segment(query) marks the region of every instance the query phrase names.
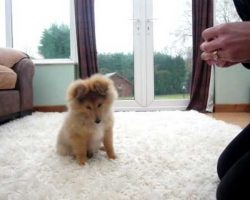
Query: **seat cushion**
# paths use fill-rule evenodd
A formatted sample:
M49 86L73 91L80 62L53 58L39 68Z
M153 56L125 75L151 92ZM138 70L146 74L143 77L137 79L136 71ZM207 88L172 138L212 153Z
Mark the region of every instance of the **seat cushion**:
M0 66L0 90L3 89L11 89L15 88L16 83L17 79L17 74L11 69L5 66L1 65Z
M28 56L28 55L20 51L10 48L0 48L0 65L3 65L10 68L14 66L15 64L21 60L21 59L29 57Z
M20 96L18 91L16 90L0 90L0 116L3 116L8 115L14 113L16 113L20 111Z

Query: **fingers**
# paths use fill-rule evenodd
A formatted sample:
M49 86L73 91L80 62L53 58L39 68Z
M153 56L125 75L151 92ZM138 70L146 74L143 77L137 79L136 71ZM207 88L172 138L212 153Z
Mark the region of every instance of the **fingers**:
M205 41L209 41L213 40L213 39L218 37L219 33L219 26L214 26L216 27L212 27L208 28L202 32L202 36Z
M220 67L227 67L232 65L236 63L237 62L241 61L240 59L236 59L237 55L237 50L238 46L231 44L237 44L235 41L235 36L234 32L238 33L237 31L239 30L238 23L227 23L229 24L224 24L218 25L214 27L208 28L202 32L202 37L204 41L200 46L201 51L203 52L201 55L201 59L205 60L209 65L213 65L214 64Z
M203 52L201 55L201 59L207 62L207 64L211 66L212 65L216 64L216 60L215 62L213 53L211 53Z
M214 56L213 53L211 53L203 52L201 55L201 59L206 61L210 60L214 60Z
M208 52L212 52L216 50L221 48L221 43L218 38L216 38L211 41L206 41L201 44L200 49L203 51Z
M212 65L223 66L225 63L225 61L217 59L219 58L219 57L218 53L220 52L216 52L216 55L213 51L212 53L203 52L201 55L201 59L206 61L208 65Z
M215 65L219 67L227 67L231 66L235 64L237 64L237 62L229 62L222 59L221 58L217 59L215 59L214 54L215 53L211 53L203 52L201 55L201 59L206 61L208 65ZM221 52L219 50L217 53L220 58Z
M221 48L221 40L219 38L219 34L221 31L222 27L221 25L217 25L219 26L212 27L205 29L202 33L202 38L206 41L202 43L200 47L202 51L211 52Z
M223 60L222 55L222 51L216 51L218 50L211 52L203 52L201 55L201 59L206 61L209 60L215 60L213 61Z
M201 55L201 59L206 61L208 65L212 65L223 66L225 62L226 61L221 60L221 51L217 50L220 49L221 49L221 43L218 37L219 33L219 26L215 26L207 29L202 32L202 36L205 41L200 45L200 49L204 52Z

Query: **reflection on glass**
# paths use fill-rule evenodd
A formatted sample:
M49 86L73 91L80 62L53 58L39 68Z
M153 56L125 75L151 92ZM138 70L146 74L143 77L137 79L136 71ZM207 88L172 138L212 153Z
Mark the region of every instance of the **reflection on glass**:
M30 55L33 59L56 58L69 58L70 54L70 39L69 35L70 15L70 0L35 0L12 0L12 4L13 8L12 12L13 14L13 47L21 50L25 52Z
M192 63L191 61L192 55L192 25L191 0L172 1L170 7L168 2L164 0L154 0L153 12L154 26L154 67L155 99L189 99Z
M133 43L133 21L131 20L133 17L133 0L104 0L95 0L95 11L96 33L96 38L98 57L98 65L100 70L102 74L105 74L113 80L118 91L120 99L134 99L134 66Z

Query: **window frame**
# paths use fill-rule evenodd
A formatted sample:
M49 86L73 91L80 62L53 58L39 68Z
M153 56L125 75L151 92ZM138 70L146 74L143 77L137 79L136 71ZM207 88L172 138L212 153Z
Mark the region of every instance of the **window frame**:
M49 64L49 65L54 64L74 64L74 66L77 62L77 57L76 42L75 29L76 31L75 24L75 20L74 15L75 17L74 6L74 0L70 0L70 48L70 58L54 59L33 59L32 61L36 64L46 65ZM12 0L5 0L5 27L6 43L5 47L9 48L13 48L13 24L12 5Z
M188 99L180 99L174 100L170 99L158 100L155 99L154 88L154 82L153 43L153 0L134 0L133 2L134 8L141 8L139 9L134 9L133 17L134 25L134 35L133 33L134 41L134 84L135 90L134 94L135 100L120 100L116 102L116 110L131 110L144 111L167 110L185 110L190 100ZM138 23L139 25L139 31L138 28Z
M147 86L146 84L147 92L147 97L146 95L147 102L147 106L149 110L159 110L157 109L164 110L185 110L188 105L190 101L189 99L165 99L159 100L155 99L154 76L154 55L153 30L153 25L154 21L153 14L153 0L145 0L145 6L146 10L145 17L145 21L144 25L146 26L145 29L146 39L144 40L146 43L146 60L147 66L146 64L147 70L146 69L147 77Z

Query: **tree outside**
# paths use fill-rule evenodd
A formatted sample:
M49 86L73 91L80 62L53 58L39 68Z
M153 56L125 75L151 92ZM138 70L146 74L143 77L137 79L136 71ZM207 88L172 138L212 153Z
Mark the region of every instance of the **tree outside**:
M169 32L166 32L166 37L172 38L170 42L166 43L164 48L161 52L161 56L158 52L154 52L154 59L155 81L155 98L160 99L176 97L176 99L185 99L189 97L191 77L192 73L192 6L190 0L184 0L183 2L184 10L181 14L181 16L176 16L178 20L177 24L180 24L174 29L169 29ZM166 68L165 71L159 70L159 62ZM163 88L163 86L166 88L163 90L159 90L159 88ZM166 18L166 21L170 20ZM164 59L164 64L162 63Z
M183 94L183 87L186 81L186 75L187 73L185 65L185 61L182 57L178 56L174 57L163 53L154 53L155 73L155 95L176 94ZM109 53L107 54L98 54L98 65L101 73L105 74L107 73L111 73L115 72L122 76L128 80L134 85L134 65L133 58L134 60L133 54L115 53Z
M216 12L215 23L217 24L233 22L237 21L241 21L239 16L238 15L233 2L232 0L215 0L215 14Z
M43 57L48 59L55 58L70 58L70 31L69 26L61 24L63 25L52 24L49 28L44 30L41 37L40 41L40 45L38 48L39 52Z
M114 53L100 54L96 55L98 56L98 65L99 69L102 74L111 73L115 72L129 80L133 85L134 81L134 57L132 53L125 54L121 52L119 53Z
M186 76L185 62L182 57L179 56L173 57L172 56L160 53L155 53L154 58L154 62L155 68L154 72L155 76L155 95L159 95L180 94L183 92L183 86L185 83L185 74Z

